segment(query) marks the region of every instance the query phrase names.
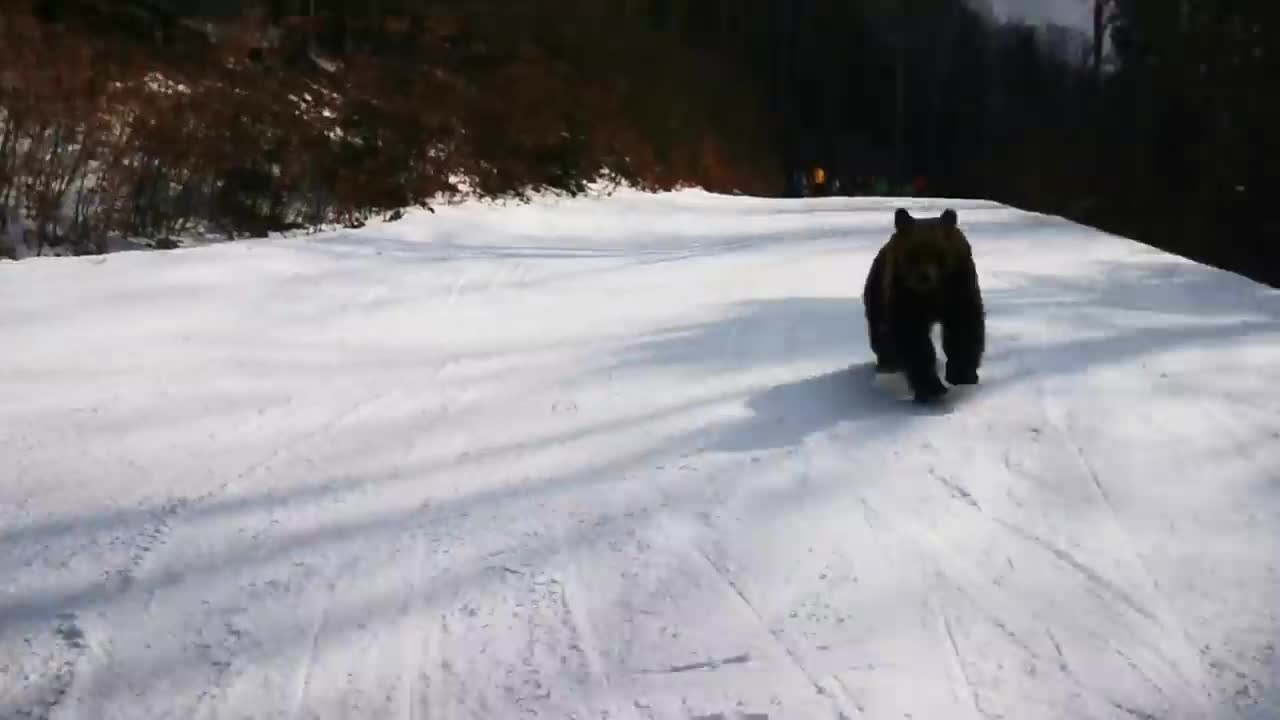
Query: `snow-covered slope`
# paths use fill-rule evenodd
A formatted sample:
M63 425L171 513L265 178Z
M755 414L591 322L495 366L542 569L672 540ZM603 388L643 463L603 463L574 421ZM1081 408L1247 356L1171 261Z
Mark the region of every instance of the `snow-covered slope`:
M920 215L955 206L975 248L991 320L982 386L930 411L911 404L901 380L872 377L859 294L868 263L890 228L895 200L768 201L688 193L507 206L464 205L354 232L160 252L0 263L0 718L1019 718L1280 718L1280 575L1280 295L1256 284L1056 219L980 202L901 201Z

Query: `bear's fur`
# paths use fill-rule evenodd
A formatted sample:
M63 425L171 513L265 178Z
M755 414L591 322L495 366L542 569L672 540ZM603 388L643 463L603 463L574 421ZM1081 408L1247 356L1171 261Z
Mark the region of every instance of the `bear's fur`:
M942 344L946 359L945 379L952 385L978 384L978 372L985 347L985 312L971 246L959 227L956 211L947 208L938 218L916 218L900 207L895 213L895 232L877 254L867 275L863 296L871 347L877 358L877 373L904 372L917 402L927 402L945 395L948 389L938 377L935 350L930 333L935 322L942 326Z

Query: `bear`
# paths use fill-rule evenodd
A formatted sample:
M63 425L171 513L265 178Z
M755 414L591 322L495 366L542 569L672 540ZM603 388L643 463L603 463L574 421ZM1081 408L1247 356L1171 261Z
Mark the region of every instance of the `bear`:
M985 312L976 265L968 239L959 227L957 211L947 208L936 218L915 218L903 207L894 213L894 232L874 257L865 282L863 299L870 344L876 359L876 373L904 373L917 403L926 403L943 397L949 390L938 377L936 353L930 332L935 324L941 324L943 350L946 356L945 379L952 385L976 385L979 381L978 372L985 349Z

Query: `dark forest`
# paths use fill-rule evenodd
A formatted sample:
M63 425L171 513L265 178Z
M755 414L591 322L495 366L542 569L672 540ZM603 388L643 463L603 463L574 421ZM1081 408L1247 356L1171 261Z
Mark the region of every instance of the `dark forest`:
M615 0L604 2L553 0L275 0L271 2L25 0L5 3L0 19L0 225L26 216L39 243L95 252L109 233L146 237L162 244L195 227L234 236L337 223L351 225L463 192L505 198L549 188L575 194L603 176L658 190L694 183L716 192L795 195L797 176L819 166L827 173L826 193L861 194L880 192L987 198L1076 220L1274 284L1280 283L1280 221L1268 215L1265 200L1278 192L1280 97L1270 88L1280 53L1280 4L1221 0L1096 0L1092 30L1000 23L978 3L955 0Z

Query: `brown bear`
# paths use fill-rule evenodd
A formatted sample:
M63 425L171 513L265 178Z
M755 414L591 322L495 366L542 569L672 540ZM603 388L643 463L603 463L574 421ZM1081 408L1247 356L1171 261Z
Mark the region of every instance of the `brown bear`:
M952 385L978 384L978 371L985 348L985 311L971 246L958 225L957 212L948 208L937 218L916 218L900 207L895 213L895 232L875 256L864 285L863 299L871 347L877 359L877 373L904 372L917 402L927 402L941 397L949 391L938 377L936 356L931 334L933 324L941 324L943 350L946 356L945 379Z

